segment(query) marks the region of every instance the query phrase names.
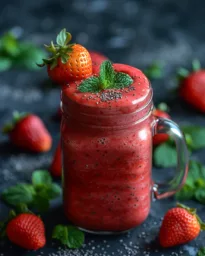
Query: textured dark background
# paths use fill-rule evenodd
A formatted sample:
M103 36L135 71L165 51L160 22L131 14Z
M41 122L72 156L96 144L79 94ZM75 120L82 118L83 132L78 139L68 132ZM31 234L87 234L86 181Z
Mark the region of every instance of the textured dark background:
M197 57L204 65L205 18L204 11L205 5L204 0L106 0L43 0L39 1L13 0L1 0L0 19L0 34L10 29L22 35L22 37L40 45L48 42L55 37L61 28L66 27L73 35L75 41L84 45L88 48L98 50L109 56L112 61L126 63L142 69L154 60L162 60L166 64L165 71L165 78L153 83L155 102L166 101L171 108L171 114L174 120L180 123L185 122L192 122L205 125L204 116L192 110L180 102L169 90L177 84L174 78L176 67L183 66L189 67L192 59ZM185 255L195 256L197 249L204 245L205 235L201 234L199 238L187 245L167 250L160 249L156 240L160 222L166 210L176 203L173 198L153 203L151 213L145 224L126 235L118 237L99 237L86 235L86 245L83 249L75 251L60 249L48 239L47 247L37 252L26 252L9 243L0 247L0 256L44 255L53 256L89 256L93 255L98 256L156 255ZM59 89L49 89L45 87L46 71L42 70L38 72L32 72L13 70L8 72L0 73L0 126L9 119L13 110L34 112L40 115L45 122L54 139L53 151L59 137L59 123L54 121L52 117L59 105ZM51 160L52 152L41 155L28 154L14 150L7 142L7 138L0 134L0 191L6 187L20 181L26 181L30 179L30 175L33 170L48 167ZM61 211L61 202L55 201L49 214L44 216L48 230L47 234L50 238L50 232L55 223L59 223L64 221ZM4 218L8 212L7 206L0 202L0 219ZM153 169L154 173L158 173L157 178L163 179L168 171ZM191 156L205 163L204 151ZM196 204L200 214L205 219L204 207ZM195 205L192 201L189 205Z

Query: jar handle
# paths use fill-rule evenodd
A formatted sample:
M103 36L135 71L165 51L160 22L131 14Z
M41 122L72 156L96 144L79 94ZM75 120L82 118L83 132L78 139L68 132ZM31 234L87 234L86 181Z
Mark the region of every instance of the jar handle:
M167 119L155 117L153 124L153 136L157 134L165 133L172 137L174 140L176 145L177 157L177 165L175 177L172 180L165 184L155 183L153 187L154 197L157 199L161 199L172 195L176 193L183 185L186 179L188 172L188 165L189 161L188 152L184 136L178 125L174 122L168 119Z

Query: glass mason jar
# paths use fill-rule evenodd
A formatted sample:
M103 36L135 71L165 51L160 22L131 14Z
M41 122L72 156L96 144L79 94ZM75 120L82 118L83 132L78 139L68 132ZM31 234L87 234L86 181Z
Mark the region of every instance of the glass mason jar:
M65 87L62 91L62 110L63 114L61 126L61 135L63 158L63 179L64 201L64 210L67 217L71 222L83 230L95 233L117 233L126 231L139 225L146 220L150 210L152 195L158 199L172 195L184 184L188 169L188 155L185 141L182 133L177 125L173 121L152 116L153 105L152 96L152 89L148 80L138 69L125 65L115 64L115 70L130 74L134 80L134 85L120 91L111 90L96 94L79 92L75 84ZM152 136L158 133L167 133L175 140L178 159L177 171L174 179L167 184L157 184L152 179Z

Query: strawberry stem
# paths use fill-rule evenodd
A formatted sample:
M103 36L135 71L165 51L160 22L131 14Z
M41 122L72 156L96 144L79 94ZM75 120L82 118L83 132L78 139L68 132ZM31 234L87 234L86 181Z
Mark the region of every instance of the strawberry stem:
M195 72L201 69L201 65L199 60L198 59L194 59L192 62L192 68L194 72L195 70Z

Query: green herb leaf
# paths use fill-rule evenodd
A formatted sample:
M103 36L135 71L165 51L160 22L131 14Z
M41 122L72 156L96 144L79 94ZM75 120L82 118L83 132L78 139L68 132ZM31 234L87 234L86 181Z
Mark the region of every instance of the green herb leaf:
M164 102L160 102L162 103L158 104L157 109L158 109L165 112L169 112L170 110L169 106L165 103Z
M47 188L47 194L49 199L55 199L55 198L60 196L62 193L62 189L58 184L54 183L50 184Z
M205 147L205 129L204 127L196 126L188 125L190 126L185 126L181 128L184 133L190 135L192 139L192 144L190 145L193 150L197 150Z
M44 59L46 56L45 52L39 48L30 43L21 43L19 47L20 51L19 55L15 58L14 63L14 64L16 67L25 68L29 70L37 70L38 68L39 67L35 64L38 63L40 63L42 59Z
M75 249L76 248L80 248L84 242L84 233L75 227L73 226L68 225L70 226L67 227L68 231L68 247L71 248Z
M63 28L57 36L56 41L56 42L58 45L63 47L64 46L70 42L71 38L72 38L70 33L66 32L66 31L65 27L64 30Z
M42 193L37 193L39 194L35 195L32 203L35 208L40 212L47 212L49 209L50 204L49 203L49 199L45 197L43 197L45 196L40 194Z
M170 145L166 143L163 143L156 148L154 152L154 162L156 166L167 168L165 167L171 167L176 166L177 162L177 156L176 149Z
M53 231L52 238L59 240L62 244L68 246L66 247L74 249L76 248L80 248L84 242L84 233L76 228L77 227L72 226L68 225L70 226L57 225L54 229Z
M117 89L121 89L127 87L133 83L133 80L129 75L122 72L117 72L115 73L114 82L114 87Z
M194 196L194 188L186 184L185 184L182 189L178 192L176 194L176 199L180 201L189 200L193 198Z
M184 68L179 68L177 72L177 77L179 81L180 81L187 77L188 76L190 72L188 70Z
M1 46L0 48L1 54L5 55L5 56L13 58L14 57L18 56L20 50L19 49L19 43L15 36L11 33L9 32L5 34L4 34L2 38L1 37L0 46Z
M163 65L164 67L163 63L162 63L158 61L157 61L155 62L154 62L144 70L144 74L151 80L154 79L158 79L163 77Z
M32 183L34 186L43 185L50 184L48 185L52 184L52 178L49 172L45 170L37 170L33 172L32 175Z
M2 195L2 199L7 203L11 205L15 206L21 203L29 204L32 203L34 195L35 195L35 192L34 187L28 184L18 184L15 186L13 186L3 191Z
M0 56L0 72L6 71L10 69L12 65L12 63L11 59L10 59L7 57Z
M115 77L115 72L113 68L112 63L108 60L107 60L103 62L100 67L100 75L99 77L100 81L101 89L105 89L113 86Z
M100 91L100 86L99 88L100 82L99 77L98 77L92 76L94 77L91 77L85 80L79 85L78 90L81 92L91 92L96 93Z
M202 248L198 251L197 256L205 256L205 247Z
M205 204L205 188L200 188L196 190L194 195L196 200L202 204Z
M194 59L192 63L192 68L194 72L195 70L195 72L201 69L201 65L199 60L198 59Z

